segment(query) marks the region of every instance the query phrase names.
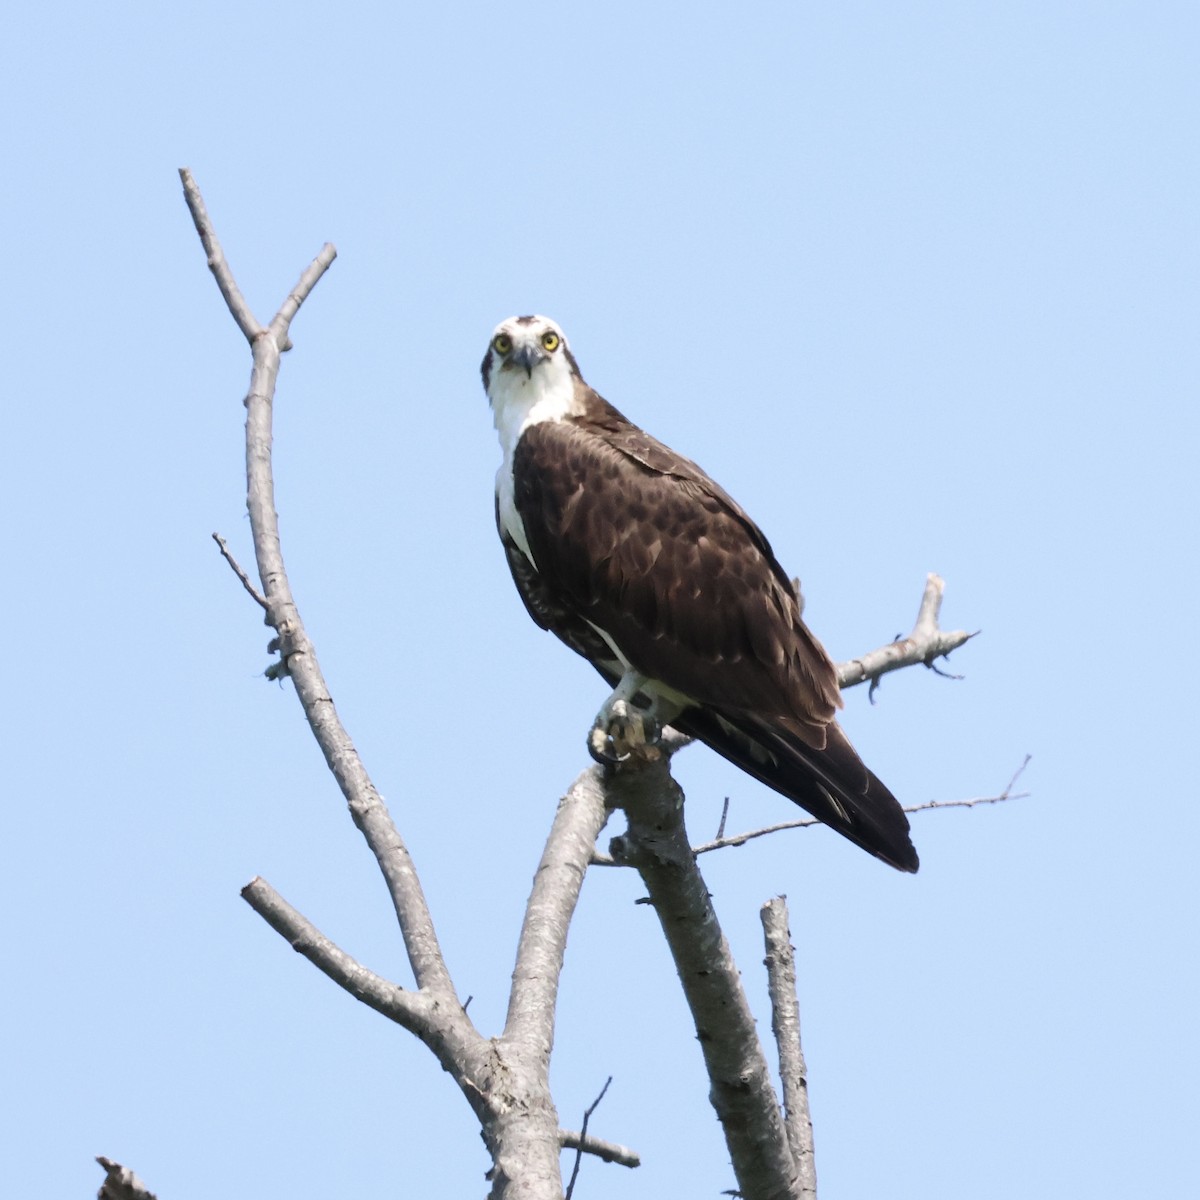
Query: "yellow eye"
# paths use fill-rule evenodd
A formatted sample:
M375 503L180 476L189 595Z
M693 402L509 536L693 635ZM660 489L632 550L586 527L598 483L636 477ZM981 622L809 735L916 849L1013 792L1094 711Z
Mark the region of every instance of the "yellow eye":
M500 355L506 355L512 350L512 339L507 335L502 333L497 335L493 338L492 345L493 349Z
M560 344L561 339L558 334L552 331L548 330L541 336L541 343L544 349L548 352L554 352Z

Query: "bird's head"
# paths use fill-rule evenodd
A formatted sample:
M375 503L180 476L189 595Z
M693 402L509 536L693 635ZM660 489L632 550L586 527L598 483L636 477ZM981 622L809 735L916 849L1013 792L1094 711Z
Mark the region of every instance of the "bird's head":
M569 395L580 373L565 336L555 322L544 316L517 316L503 321L494 330L481 366L484 388L494 408L517 398L525 403L537 396L563 389Z

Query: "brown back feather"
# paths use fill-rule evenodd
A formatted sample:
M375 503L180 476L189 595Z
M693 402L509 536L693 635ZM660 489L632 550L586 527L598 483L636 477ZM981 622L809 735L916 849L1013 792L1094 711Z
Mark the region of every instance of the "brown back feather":
M815 748L825 745L825 729L840 704L836 673L825 651L802 623L790 582L761 531L735 501L700 469L636 427L582 383L588 405L586 418L531 426L520 439L514 461L515 499L537 567L547 586L612 637L635 668L702 703L725 711L758 713Z

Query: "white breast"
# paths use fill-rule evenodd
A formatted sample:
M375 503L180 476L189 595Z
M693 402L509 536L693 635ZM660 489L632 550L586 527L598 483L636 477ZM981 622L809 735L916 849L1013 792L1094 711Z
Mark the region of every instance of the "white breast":
M500 527L503 533L509 537L529 560L533 561L521 519L515 508L511 458L507 453L496 475L496 492Z

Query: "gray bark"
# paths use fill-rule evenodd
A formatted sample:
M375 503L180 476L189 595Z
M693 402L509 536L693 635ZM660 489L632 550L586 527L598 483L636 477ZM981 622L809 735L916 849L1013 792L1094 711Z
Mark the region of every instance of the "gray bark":
M609 783L610 796L624 808L630 826L624 836L614 839L610 848L615 861L636 867L645 884L672 955L692 1015L711 1084L710 1100L723 1128L740 1194L747 1200L798 1200L801 1194L797 1169L786 1135L782 1115L740 977L689 844L683 818L683 792L669 775L668 760L658 757L616 770Z
M760 914L764 930L768 987L772 1010L772 1032L777 1046L784 1107L786 1134L797 1169L801 1196L806 1200L816 1200L816 1180L813 1132L808 1100L807 1071L802 1049L794 951L791 943L786 899L780 895L763 906Z

